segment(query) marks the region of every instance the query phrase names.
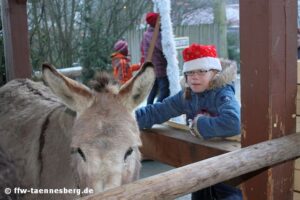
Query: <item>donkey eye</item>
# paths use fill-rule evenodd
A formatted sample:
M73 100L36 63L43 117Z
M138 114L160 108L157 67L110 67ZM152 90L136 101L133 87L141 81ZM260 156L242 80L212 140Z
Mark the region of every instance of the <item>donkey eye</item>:
M79 154L83 160L85 162L86 162L86 158L85 155L81 149L82 148L74 148L71 150L71 154Z
M124 160L126 160L128 156L130 156L131 155L133 151L132 147L130 147L127 151L124 156Z

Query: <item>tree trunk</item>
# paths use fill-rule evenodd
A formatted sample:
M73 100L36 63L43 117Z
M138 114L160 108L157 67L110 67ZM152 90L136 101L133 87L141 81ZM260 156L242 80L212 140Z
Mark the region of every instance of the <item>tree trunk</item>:
M219 57L228 58L227 43L227 34L226 15L226 4L224 0L214 0L214 23L218 25L219 29Z

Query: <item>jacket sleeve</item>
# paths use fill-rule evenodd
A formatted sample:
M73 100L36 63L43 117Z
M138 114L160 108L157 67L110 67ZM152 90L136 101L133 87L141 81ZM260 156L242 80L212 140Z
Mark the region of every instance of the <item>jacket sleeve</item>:
M160 31L156 41L155 47L162 52L163 51L162 46L162 38L161 33Z
M119 77L120 77L122 82L125 82L126 80L126 75L127 75L126 73L128 68L130 68L130 66L126 59L122 58L121 60L120 58L120 65L121 69L119 71Z
M113 74L116 79L119 80L119 76L120 64L120 59L118 58L113 58L112 60Z
M143 42L144 44L144 39L143 37L140 43L140 55L141 53L140 64L142 65L145 61L144 45Z
M227 137L240 134L240 106L234 94L233 90L228 87L226 87L218 93L215 100L216 106L218 111L218 115L214 116L202 116L197 119L197 127L196 127L198 131L204 139L208 139L214 137Z
M139 70L141 66L138 64L132 64L131 67L130 67L132 72L135 71Z
M141 43L142 47L143 55L144 59L144 63L146 58L147 58L149 46L150 46L150 41L149 43L148 38L146 34L147 33L144 33L143 38Z
M155 124L160 124L170 119L171 118L179 116L184 113L184 106L182 92L179 92L179 93L173 96L167 98L162 101L164 102L160 102L140 108L135 111L136 119L138 123L139 128L142 129L146 128L150 128Z

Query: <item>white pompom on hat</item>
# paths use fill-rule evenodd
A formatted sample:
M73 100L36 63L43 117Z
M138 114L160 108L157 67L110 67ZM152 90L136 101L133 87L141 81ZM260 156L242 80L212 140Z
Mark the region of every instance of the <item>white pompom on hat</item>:
M209 70L216 69L214 70L222 71L222 69L220 61L217 57L217 53L216 49L214 45L209 45L193 44L183 50L183 58L184 62L183 67L183 73L188 71L199 70Z

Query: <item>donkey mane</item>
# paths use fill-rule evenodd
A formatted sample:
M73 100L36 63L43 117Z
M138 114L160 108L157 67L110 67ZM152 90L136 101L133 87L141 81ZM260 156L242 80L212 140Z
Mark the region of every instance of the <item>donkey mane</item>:
M106 72L97 72L94 78L89 82L89 86L94 90L98 92L111 92L115 93L115 91L119 89L119 85L117 81L114 79L112 75Z

